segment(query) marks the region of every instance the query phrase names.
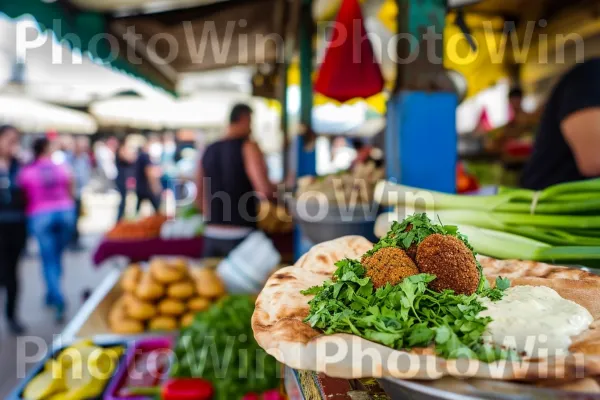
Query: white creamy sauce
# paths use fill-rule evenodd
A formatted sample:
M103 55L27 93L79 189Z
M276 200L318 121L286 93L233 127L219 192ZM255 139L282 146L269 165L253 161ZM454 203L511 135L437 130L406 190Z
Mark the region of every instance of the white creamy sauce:
M571 343L571 337L579 334L586 330L594 320L588 310L572 301L563 298L553 289L541 286L515 286L506 290L503 300L494 302L487 298L478 299L488 309L483 311L478 315L491 317L493 321L489 324L484 335L486 340L505 347L510 348L534 358L543 358L556 355L567 354Z

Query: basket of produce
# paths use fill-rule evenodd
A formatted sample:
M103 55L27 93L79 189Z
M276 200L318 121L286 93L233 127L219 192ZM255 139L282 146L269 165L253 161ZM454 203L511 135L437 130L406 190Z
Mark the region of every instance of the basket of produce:
M119 366L121 358L126 348L125 343L95 343L90 340L85 340L57 350L35 368L30 371L28 375L9 398L11 400L101 400L108 383Z
M137 221L119 221L112 230L107 233L106 237L110 240L141 240L157 238L160 236L163 224L167 221L167 217L163 215L157 214L152 216L141 219Z
M374 239L373 232L379 208L374 201L374 189L377 181L383 177L384 173L383 169L376 168L374 163L358 164L352 171L320 177L303 177L298 180L298 189L294 197L288 200L290 210L294 218L300 225L304 234L314 243L319 243L347 235L359 235Z
M480 383L469 395L473 398L505 398L527 392L526 398L536 398L528 388L546 387L554 390L540 390L537 397L552 393L552 398L597 398L600 391L597 381L600 377L600 352L597 328L600 316L597 299L600 294L600 278L585 270L530 261L499 260L477 256L471 244L472 235L466 235L456 226L431 221L425 214L416 214L394 223L376 244L355 236L341 238L315 246L292 267L285 268L273 274L258 298L252 321L253 332L259 345L281 362L295 369L316 371L340 378L353 379L368 377L383 378L408 390L424 384L422 380L440 383L427 392L443 398L456 398L453 385L441 386L455 378L469 378ZM589 247L581 252L589 259L593 249Z
M208 309L211 304L225 294L225 287L213 269L205 268L194 268L189 266L186 260L180 259L155 258L151 262L147 270L136 264L130 266L124 271L120 285L122 293L113 303L108 314L108 325L114 334L137 334L148 331L172 331L189 325L196 313Z

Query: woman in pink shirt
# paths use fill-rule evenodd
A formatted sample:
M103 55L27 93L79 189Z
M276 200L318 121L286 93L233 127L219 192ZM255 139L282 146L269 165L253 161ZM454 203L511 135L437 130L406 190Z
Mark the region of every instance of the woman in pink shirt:
M43 272L47 287L46 298L46 305L55 308L57 322L62 323L64 319L65 303L61 288L62 264L62 256L73 235L75 220L75 207L72 189L72 178L70 172L63 166L54 164L51 160L51 147L48 139L43 138L35 141L33 146L35 161L21 170L19 177L19 183L25 195L29 231L38 241L42 260Z

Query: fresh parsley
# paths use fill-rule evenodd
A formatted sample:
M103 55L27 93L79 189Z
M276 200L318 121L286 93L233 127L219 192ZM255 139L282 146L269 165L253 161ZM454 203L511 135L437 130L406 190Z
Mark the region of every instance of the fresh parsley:
M493 301L497 301L502 299L504 295L504 291L510 287L510 280L506 278L498 277L497 276L495 288L488 288L484 290L480 293L480 296L489 298Z
M503 359L517 359L516 353L483 343L482 336L491 318L477 316L485 308L478 300L478 293L470 296L456 294L448 289L440 293L429 289L428 284L436 277L428 274L420 274L405 278L400 284L393 286L389 284L378 289L374 289L371 279L365 276L365 271L359 261L346 259L336 263L337 269L332 280L326 282L321 286L308 289L303 294L316 296L309 302L310 312L305 321L315 328L322 330L325 334L348 333L397 349L405 349L434 346L437 354L448 359L465 358L478 359L485 362L491 362ZM507 280L498 277L496 288L483 290L482 294L492 298L501 296L501 292L511 284ZM416 237L420 235L417 225Z

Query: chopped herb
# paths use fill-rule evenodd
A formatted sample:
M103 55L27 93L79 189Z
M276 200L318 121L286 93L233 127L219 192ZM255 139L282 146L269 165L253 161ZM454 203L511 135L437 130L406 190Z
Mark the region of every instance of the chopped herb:
M488 288L484 290L480 293L480 296L489 298L494 301L497 301L502 299L504 295L504 291L510 287L510 280L506 278L498 277L497 276L495 288Z

